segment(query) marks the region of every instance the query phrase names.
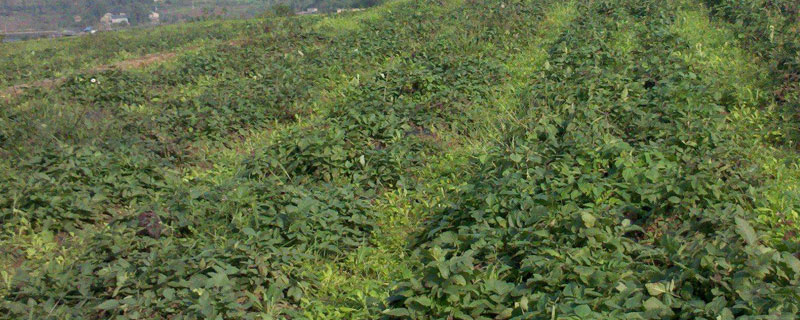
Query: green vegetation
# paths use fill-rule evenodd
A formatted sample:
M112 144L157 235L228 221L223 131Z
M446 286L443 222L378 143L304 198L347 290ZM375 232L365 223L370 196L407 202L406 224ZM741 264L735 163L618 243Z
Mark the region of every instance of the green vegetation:
M46 39L3 44L3 48L0 52L0 87L31 83L41 79L71 77L82 71L131 59L144 55L189 50L237 39L253 31L256 26L255 22L242 20L232 21L209 21L187 24L172 25L153 29L106 32L91 36L51 40Z
M798 13L791 0L730 0L458 1L395 1L365 11L333 16L272 16L244 21L206 22L104 35L113 44L93 46L84 38L2 44L0 52L1 88L29 84L22 92L0 90L0 318L75 318L364 319L387 318L442 319L796 319L800 310L799 210L800 160L797 153L800 49ZM163 57L131 68L100 67L155 55ZM63 79L45 87L40 82L54 78Z

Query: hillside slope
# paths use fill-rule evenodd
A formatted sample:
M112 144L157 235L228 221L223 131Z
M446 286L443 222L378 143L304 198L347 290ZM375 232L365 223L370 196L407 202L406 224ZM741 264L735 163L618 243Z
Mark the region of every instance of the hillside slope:
M121 34L144 46L122 56L113 45L78 60L79 66L24 55L30 48L79 48L85 40L15 43L0 66L7 70L0 89L55 77L65 79L49 87L32 87L0 100L0 318L66 318L365 319L388 318L441 319L732 319L736 317L794 319L800 312L800 266L798 237L800 170L796 149L798 97L798 12L791 1L731 0L456 1L399 1L355 13L187 25L193 36L182 42L176 29L165 29L166 41L133 32ZM169 57L133 68L111 69L97 66L166 51Z

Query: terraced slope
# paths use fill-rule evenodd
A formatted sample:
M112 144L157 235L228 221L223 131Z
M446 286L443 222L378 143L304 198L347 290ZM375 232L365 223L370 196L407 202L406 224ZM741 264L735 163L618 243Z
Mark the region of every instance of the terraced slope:
M127 60L132 60L145 55L177 51L187 51L197 47L213 45L219 42L240 37L244 34L252 33L253 21L208 21L196 23L173 25L155 28L113 32L106 32L74 38L48 39L9 43L4 43L0 56L0 89L14 85L24 85L47 79L70 77L82 71L91 70L103 65L110 65Z
M243 36L207 41L155 63L127 69L84 68L67 70L66 80L51 87L34 87L7 98L0 111L0 318L266 318L365 319L388 318L443 319L720 319L747 318L794 319L800 311L798 222L797 87L788 80L798 75L797 12L788 1L593 0L568 2L547 0L502 2L472 1L396 1L362 12L344 15L262 19L229 26ZM9 86L24 78L17 75L6 80Z

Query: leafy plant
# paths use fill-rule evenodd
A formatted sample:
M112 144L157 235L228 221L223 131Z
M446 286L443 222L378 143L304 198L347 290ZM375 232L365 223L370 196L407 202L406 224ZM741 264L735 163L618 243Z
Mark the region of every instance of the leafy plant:
M85 39L14 44L0 55L7 85L59 75L63 80L6 97L0 117L0 318L114 318L529 319L795 318L800 311L800 247L796 239L798 159L792 146L796 117L786 116L795 102L780 78L795 71L791 49L798 39L782 33L764 41L763 26L787 27L795 14L786 2L746 1L725 2L607 0L563 2L549 1L394 1L366 11L334 16L264 17L256 20L203 22L119 33L103 39L120 43L92 47L83 58L60 53L88 46ZM112 69L93 68L113 60L130 43L129 57L181 46L174 54L146 66Z

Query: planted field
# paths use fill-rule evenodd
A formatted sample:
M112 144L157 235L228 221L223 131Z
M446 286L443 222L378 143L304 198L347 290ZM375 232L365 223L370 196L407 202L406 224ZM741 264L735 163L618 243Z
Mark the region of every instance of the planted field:
M798 10L792 1L729 0L454 1L395 1L358 13L195 24L176 29L113 35L140 44L122 58L116 46L98 47L74 66L63 62L73 58L24 56L38 49L80 48L84 39L14 43L0 47L3 88L60 78L50 85L16 89L0 98L0 314L1 318L334 319L412 318L421 319L795 319L800 311L800 216L800 159L797 154L799 49ZM165 54L161 59L126 67L106 67L152 54Z
M73 76L77 73L117 62L128 60L142 55L173 51L188 50L202 46L212 45L216 42L235 39L252 31L254 21L240 21L211 21L125 31L109 33L103 32L95 35L53 40L46 39L3 44L3 48L0 52L0 88L26 84L47 79Z

